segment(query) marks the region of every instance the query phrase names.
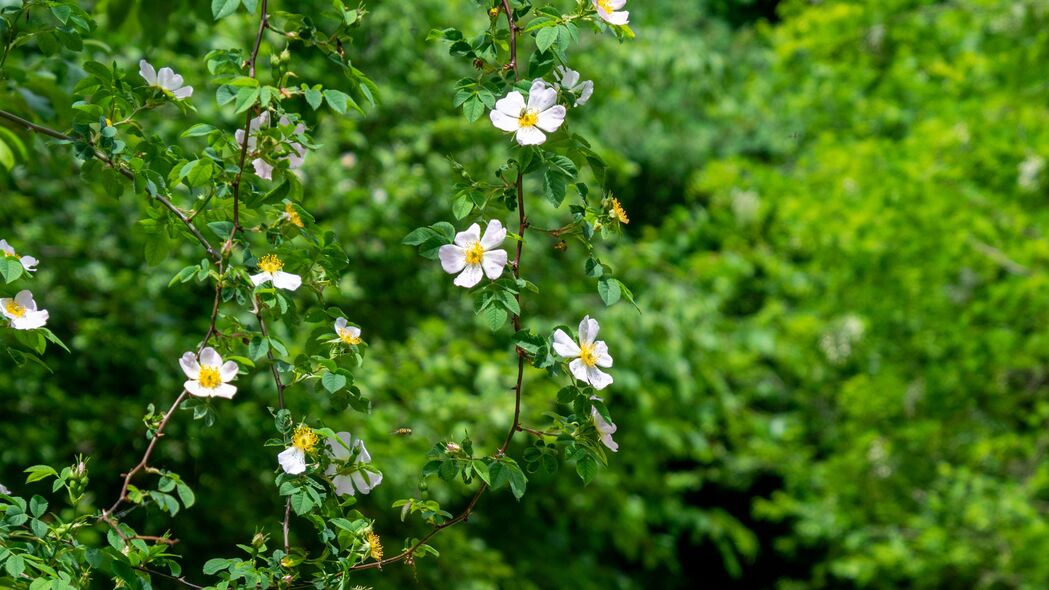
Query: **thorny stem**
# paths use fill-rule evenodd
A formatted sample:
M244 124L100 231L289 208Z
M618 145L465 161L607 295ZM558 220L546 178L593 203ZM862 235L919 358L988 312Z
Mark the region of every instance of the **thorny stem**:
M267 357L269 361L271 371L278 394L279 409L285 409L285 404L284 391L286 386L281 378L272 349L271 347L267 352ZM290 496L286 502L284 518L282 528L285 554L290 552L290 543L289 530L291 509ZM263 335L268 341L269 337L269 332L264 319L261 302L256 298L255 305L255 314Z
M394 556L377 561L356 565L351 570L381 568L386 565L404 560L411 562L416 551L423 545L443 530L468 520L480 498L489 487L483 481L463 511L451 519L437 526L406 550ZM503 456L512 440L515 433L524 430L520 423L521 403L523 388L523 378L526 356L524 351L517 348L518 368L515 388L515 406L513 422L502 445L496 453L497 458ZM519 234L521 238L517 244L515 257L512 263L512 270L515 278L520 278L520 264L522 256L525 231L528 227L523 190L523 171L519 170L515 184L520 227ZM510 33L510 58L506 67L513 70L515 81L520 81L520 76L517 65L517 35L518 29L508 0L502 0L502 8L505 13ZM522 321L519 314L515 314L512 319L515 332L521 329ZM516 298L520 308L520 294L516 294Z
M217 262L221 257L199 230L192 224L191 220L182 210L177 207L165 196L157 193L154 198L177 217L204 248L208 255ZM33 123L9 112L0 110L0 119L6 119L30 131L68 142L76 142L75 138L53 129ZM130 180L135 181L135 174L130 170L112 160L101 151L94 149L94 156Z

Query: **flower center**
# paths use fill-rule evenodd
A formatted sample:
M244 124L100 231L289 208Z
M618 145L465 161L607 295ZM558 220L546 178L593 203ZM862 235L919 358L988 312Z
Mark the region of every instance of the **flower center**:
M258 266L263 272L270 273L274 273L281 270L283 267L283 263L280 258L273 254L268 254L260 259Z
M202 366L200 372L198 380L201 386L208 389L213 389L222 384L218 368L207 366Z
M290 223L300 228L304 228L304 224L299 214L289 202L285 208L285 212Z
M379 535L378 535L372 531L368 531L367 536L367 540L369 544L369 553L372 558L376 560L381 560L383 556L383 549Z
M481 264L485 251L480 242L476 242L466 250L466 261L468 265L477 265Z
M318 441L318 436L307 426L303 425L296 428L292 438L292 445L306 453L311 453L314 449Z
M597 3L600 8L605 11L611 13L615 10L611 5L611 0L597 0Z
M532 109L523 110L518 119L519 127L531 127L535 126L538 120L538 113Z
M26 312L26 308L13 300L12 300L5 303L5 308L8 314L14 317L20 318L25 316Z
M5 257L14 258L19 258L16 252L12 247L9 251L4 251L3 253Z
M338 334L341 341L349 345L356 345L360 343L362 339L358 336L356 336L348 329L340 329Z
M597 356L595 350L595 345L592 343L580 343L580 358L587 367L594 367L597 362Z
M629 218L617 198L612 198L611 201L612 208L610 212L611 216L623 224L629 224Z

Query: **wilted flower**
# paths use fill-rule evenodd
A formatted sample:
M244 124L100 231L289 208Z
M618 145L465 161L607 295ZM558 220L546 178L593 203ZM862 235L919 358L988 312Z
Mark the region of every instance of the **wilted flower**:
M629 12L625 11L618 11L626 5L626 0L591 0L599 16L603 20L614 25L624 25L628 24Z
M573 105L577 107L584 105L592 96L594 88L593 82L589 80L585 81L580 81L581 77L579 72L563 66L559 66L556 70L556 74L558 82L561 88L572 93L577 97Z
M613 197L610 201L611 208L609 211L609 216L623 224L629 224L629 218L626 212L621 205L617 198Z
M612 435L617 431L617 427L614 423L607 421L599 411L596 406L592 405L591 410L591 417L595 427L598 432L601 442L609 449L614 452L618 451L619 445L612 439ZM596 396L591 396L590 400L599 401L604 401Z
M328 440L329 451L334 462L324 473L331 478L337 495L354 495L356 491L366 495L381 483L383 478L382 474L374 471L366 471L357 467L360 464L366 464L371 462L371 457L364 445L363 440L354 438L349 432L340 432L336 435L344 442L345 446L332 440ZM341 463L345 465L339 467L335 463ZM353 460L349 462L352 456Z
M300 425L295 430L292 436L292 444L278 455L278 461L282 469L288 474L295 475L303 473L306 468L306 455L314 451L319 439L316 433L306 425Z
M369 547L369 555L377 561L382 559L383 555L383 549L379 535L372 530L368 530L366 536Z
M337 336L342 342L348 345L358 345L362 340L360 336L362 330L358 327L348 325L346 318L341 317L336 320L334 325Z
M557 329L554 334L553 348L557 354L565 358L573 359L569 364L569 368L574 378L589 384L599 390L604 388L613 382L613 377L597 368L602 367L607 368L613 366L613 360L604 341L595 341L599 328L599 323L586 315L579 325L579 343L574 342L562 329Z
M231 399L236 392L236 386L228 384L237 374L239 369L237 363L233 361L223 362L221 357L213 347L206 347L198 355L192 352L184 353L179 362L185 374L189 379L184 384L184 389L192 395L200 397L218 397Z
M496 102L495 109L491 111L490 118L493 124L502 131L515 132L515 140L521 145L537 145L546 142L546 136L543 131L553 133L563 124L566 114L565 106L557 105L557 91L540 79L535 79L529 91L527 106L523 96L516 90L512 91L505 97Z
M31 292L27 290L22 290L13 298L0 298L0 311L9 321L11 327L20 330L28 330L44 327L49 317L48 310L39 310Z
M282 271L283 263L280 258L273 254L267 254L259 260L258 267L261 272L250 277L253 284L258 286L268 281L272 283L274 287L294 291L301 285L301 276Z
M173 94L176 99L182 99L189 98L193 92L193 86L184 86L182 76L177 74L169 67L161 68L158 73L152 65L144 59L140 61L140 74L150 86L157 87Z
M300 228L304 228L305 227L303 222L301 216L290 201L285 203L285 209L281 216L281 218L288 221L293 225Z
M18 259L25 271L30 272L35 271L39 260L27 255L19 256L11 245L5 239L0 239L0 252L6 257Z
M504 249L493 249L502 243L508 233L499 220L490 220L482 238L478 223L472 224L467 230L456 234L453 244L441 246L439 254L443 269L450 274L460 273L454 281L455 285L467 288L473 287L480 282L483 273L493 280L500 278L509 257Z

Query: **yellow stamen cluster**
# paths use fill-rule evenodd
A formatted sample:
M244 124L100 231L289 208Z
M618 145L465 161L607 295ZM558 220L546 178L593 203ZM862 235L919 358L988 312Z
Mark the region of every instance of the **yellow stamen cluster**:
M538 120L538 113L531 109L525 109L518 118L519 127L531 127L535 126Z
M480 242L476 242L466 250L466 263L469 265L477 265L481 264L485 250L484 249Z
M376 560L381 560L383 556L383 549L379 535L370 530L367 533L367 538L370 548L369 555Z
M198 380L201 386L205 388L212 389L217 388L222 383L218 368L209 366L202 366L199 375Z
M348 329L340 329L338 334L341 341L346 344L351 345L358 345L361 341L360 335L356 336Z
M317 444L319 439L312 429L305 425L300 425L294 432L292 439L292 445L306 453L312 453Z
M14 258L19 258L19 257L16 252L12 247L11 249L8 253L8 251L0 251L5 257Z
M629 224L629 217L616 197L611 199L611 205L610 216L617 220L623 224Z
M611 4L611 0L598 0L597 3L600 7L602 9L607 12L611 13L615 11Z
M262 257L259 261L258 266L263 272L272 273L279 271L283 268L283 263L280 258L273 254L269 254Z
M594 367L597 362L597 357L594 343L580 343L580 358L587 367Z
M12 316L22 318L26 313L26 308L13 300L11 300L5 303L5 308L8 313Z
M289 222L294 225L300 228L304 228L304 224L300 215L292 205L291 203L287 203L285 207L285 213Z

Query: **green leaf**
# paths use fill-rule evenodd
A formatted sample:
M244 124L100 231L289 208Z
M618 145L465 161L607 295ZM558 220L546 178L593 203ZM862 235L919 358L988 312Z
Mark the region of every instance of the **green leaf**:
M493 332L498 331L506 322L508 315L504 308L496 306L490 306L481 313L483 313L485 325Z
M203 567L203 573L207 575L213 575L220 571L228 568L228 567L235 562L233 560L218 558L207 560Z
M185 131L179 136L183 138L188 137L194 137L206 135L216 129L214 126L201 123L192 126Z
M233 14L241 3L240 0L212 0L212 8L213 18L217 20Z
M343 375L337 373L327 372L321 377L322 384L326 390L327 390L331 393L335 393L345 387L347 383L347 378Z
M304 93L307 102L313 110L319 109L322 104L323 98L323 94L319 89L313 88L307 88Z
M296 514L300 516L310 511L314 504L308 494L304 492L299 492L291 496L291 505Z
M254 15L256 12L259 0L242 0L242 3L246 9L250 14Z
M23 470L30 475L26 478L26 483L31 483L45 479L49 477L58 477L58 472L50 466L44 465L36 465Z
M323 91L323 95L329 106L339 114L346 114L348 107L352 107L356 110L361 111L360 107L354 102L350 96L340 91L332 89L327 89Z
M183 504L187 508L189 508L195 504L195 494L189 486L183 483L178 483L176 489L177 493Z
M482 115L485 109L485 105L479 97L475 96L467 100L463 105L463 111L466 118L470 123L477 121Z
M24 271L24 268L19 260L12 257L6 257L0 258L0 274L4 277L5 283L9 284L21 277Z
M610 306L620 300L621 294L620 282L616 279L608 277L603 277L598 283L598 292L606 306Z
M8 573L14 578L19 578L23 573L25 569L25 561L21 555L14 555L6 560L5 567Z
M0 140L0 165L10 171L15 167L15 157L13 152L9 146L2 140Z
M576 469L577 473L585 484L589 484L596 475L598 467L597 462L592 455L588 454L576 461Z
M542 52L546 52L550 46L557 42L559 27L546 27L539 31L536 36L536 47Z
M260 95L260 88L242 87L237 91L235 99L235 112L239 114L244 112L251 108L258 100Z
M30 512L33 516L39 518L47 510L48 502L42 497L38 495L34 495L30 500L29 504Z

